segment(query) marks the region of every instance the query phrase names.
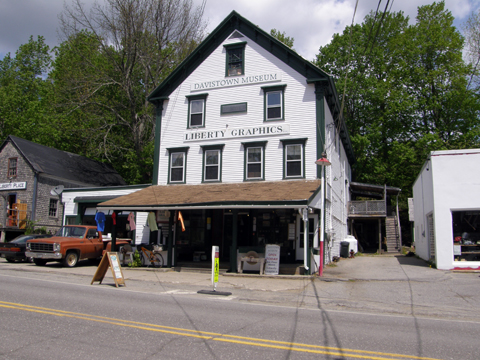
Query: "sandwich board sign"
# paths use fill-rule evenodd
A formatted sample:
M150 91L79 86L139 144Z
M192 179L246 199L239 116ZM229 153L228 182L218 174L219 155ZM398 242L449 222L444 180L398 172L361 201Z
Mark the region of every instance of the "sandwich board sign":
M118 253L116 252L105 252L100 263L92 280L91 285L96 281L99 281L100 285L103 280L109 267L110 267L116 287L120 285L126 286L124 279L123 273L120 265Z
M265 246L265 267L264 274L267 275L278 275L279 273L280 251L280 246L278 245L274 245L270 244Z

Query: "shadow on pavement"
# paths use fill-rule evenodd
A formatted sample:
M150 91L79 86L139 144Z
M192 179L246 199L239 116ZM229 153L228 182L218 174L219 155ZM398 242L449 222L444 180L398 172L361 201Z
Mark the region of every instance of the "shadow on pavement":
M395 256L398 261L400 265L406 265L424 267L428 267L430 266L425 260L418 258L415 256L399 255Z

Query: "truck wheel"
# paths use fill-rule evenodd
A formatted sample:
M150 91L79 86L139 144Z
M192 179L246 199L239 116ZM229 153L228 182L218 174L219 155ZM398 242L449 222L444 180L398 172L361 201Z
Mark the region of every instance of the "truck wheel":
M15 259L13 258L6 258L6 261L10 263L14 263L15 261Z
M73 251L69 251L66 255L63 262L63 265L67 267L74 267L77 265L78 261L78 256L77 252Z
M46 263L46 261L41 259L35 259L33 260L35 264L35 265L40 266L44 266Z

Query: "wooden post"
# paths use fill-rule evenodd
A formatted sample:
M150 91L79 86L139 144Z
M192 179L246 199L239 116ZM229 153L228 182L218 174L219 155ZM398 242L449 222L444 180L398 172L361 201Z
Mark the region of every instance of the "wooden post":
M382 239L381 222L381 218L379 218L378 221L379 240L379 249L378 251L380 255L382 252Z
M172 258L174 241L173 240L173 233L172 228L173 230L174 217L176 212L174 211L170 211L169 223L168 228L168 242L167 263L167 267L170 268L172 267Z
M234 209L233 211L232 228L232 240L230 248L230 272L238 272L237 265L237 244L238 222L238 209Z

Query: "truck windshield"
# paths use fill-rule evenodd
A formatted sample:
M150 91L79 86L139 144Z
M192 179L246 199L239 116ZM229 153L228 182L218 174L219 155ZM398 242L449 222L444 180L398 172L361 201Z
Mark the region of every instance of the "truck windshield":
M83 238L86 231L86 227L77 227L66 226L62 227L57 231L56 236L64 237L68 237Z

